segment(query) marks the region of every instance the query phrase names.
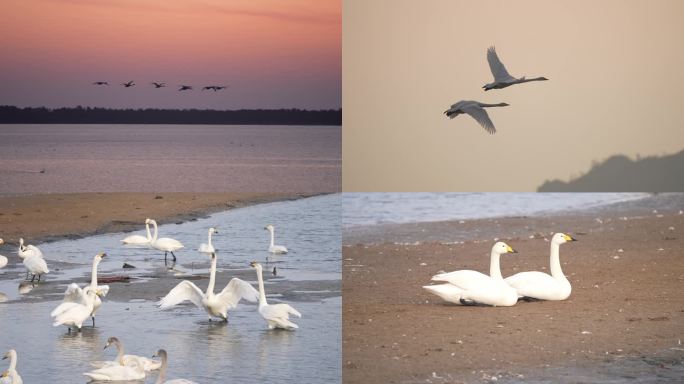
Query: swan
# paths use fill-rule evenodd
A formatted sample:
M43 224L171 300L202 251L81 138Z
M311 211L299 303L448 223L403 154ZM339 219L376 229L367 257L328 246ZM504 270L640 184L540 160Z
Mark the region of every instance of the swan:
M490 276L471 270L462 270L438 274L432 277L432 281L438 281L447 282L444 284L423 286L423 288L449 302L457 304L482 304L494 306L511 306L517 303L518 297L516 290L504 282L500 270L500 255L507 253L518 253L504 242L498 242L492 246L490 264Z
M496 133L496 129L484 108L491 107L497 107L510 106L506 103L488 104L470 100L462 100L452 105L443 113L451 119L452 119L461 114L466 113L476 120L488 133L492 134Z
M2 255L0 255L0 268L1 268L5 267L8 263L8 258ZM0 240L0 245L4 244L4 241L1 237Z
M18 255L23 259L30 256L36 256L43 257L43 254L38 247L31 245L24 245L24 238L19 238L20 244L19 248Z
M141 362L133 358L128 365L114 365L108 366L84 373L82 374L88 377L93 381L119 381L140 380L145 378L145 371Z
M163 349L159 349L152 357L159 357L161 360L161 368L155 384L197 384L194 382L189 380L183 379L177 379L166 381L164 381L168 364L168 359L167 352Z
M261 264L253 261L249 265L256 269L259 287L259 305L258 310L262 317L267 321L269 330L270 329L278 328L288 330L293 330L299 328L298 325L289 321L289 315L291 314L301 318L302 315L295 309L289 305L282 303L269 305L266 299L263 280Z
M4 383L4 378L9 378L8 383L15 384L22 384L23 382L20 376L16 370L17 356L17 352L13 349L9 349L11 350L7 351L2 360L9 359L10 361L9 368L1 374L2 379L0 381Z
M258 299L258 292L249 283L237 278L233 278L219 294L215 295L214 290L217 260L216 253L211 253L211 265L209 282L206 293L205 293L192 282L185 280L180 283L169 292L158 304L161 309L167 309L184 301L189 300L199 308L203 309L207 312L210 322L213 317L219 318L226 322L228 321L227 314L227 310L236 308L241 298L255 303Z
M149 244L152 238L150 231L148 219L147 218L145 222L147 237L139 235L131 235L120 241L126 245L145 245Z
M47 266L46 262L42 257L38 256L31 256L24 258L23 263L27 270L27 273L30 273L32 276L31 281L32 283L37 275L38 277L38 281L40 281L43 274L49 273L49 270Z
M506 283L517 290L519 297L527 297L544 300L565 300L571 295L571 287L570 283L562 272L559 256L560 245L572 241L577 241L572 237L563 233L556 233L552 238L550 248L550 267L551 275L539 271L521 272L504 279Z
M70 333L72 327L77 327L80 333L83 323L87 318L91 316L96 295L96 291L92 290L83 291L76 302L68 303L69 305L60 313L55 316L55 321L53 322L53 326L66 325L68 328L68 333Z
M151 85L152 83L155 87L156 89L161 88L166 86L166 83L152 82Z
M168 253L171 253L175 262L176 258L174 252L185 247L180 241L170 238L158 238L158 229L156 221L151 219L146 219L146 224L152 223L154 227L154 233L152 238L149 244L154 248L165 252L165 261L166 261Z
M89 363L96 368L102 368L119 365L122 366L131 366L133 361L135 361L143 366L144 371L150 371L159 369L162 366L160 361L153 360L146 357L135 355L125 355L123 345L119 339L115 337L110 337L107 342L104 348L105 349L112 345L116 346L117 352L117 358L113 361L96 361Z
M95 85L108 85L110 84L106 81L97 81L92 83Z
M91 277L91 283L83 288L74 283L70 284L65 292L63 302L50 313L51 317L55 317L66 310L72 307L71 303L79 303L81 296L91 290L95 291L96 295L94 299L93 308L91 315L93 328L95 325L95 314L101 306L102 302L100 297L105 297L109 290L109 285L98 285L97 278L97 268L102 259L107 256L106 253L99 253L94 257L92 266Z
M127 88L135 85L133 81L130 81L126 83L125 83L120 84Z
M510 75L498 57L494 46L488 48L487 54L487 58L494 80L492 83L485 84L483 87L485 91L492 89L501 89L516 84L534 81L545 81L549 79L541 77L526 79L524 76L518 79L515 78Z
M212 234L214 233L218 234L218 231L214 228L213 227L208 229L208 243L206 244L202 243L199 248L199 252L204 253L215 253L215 249L212 244Z
M180 85L179 91L192 90L193 88L192 86L182 85Z
M279 254L283 254L288 253L288 251L286 247L281 245L274 245L274 234L275 230L273 225L269 224L264 228L270 232L270 242L269 251L270 253Z

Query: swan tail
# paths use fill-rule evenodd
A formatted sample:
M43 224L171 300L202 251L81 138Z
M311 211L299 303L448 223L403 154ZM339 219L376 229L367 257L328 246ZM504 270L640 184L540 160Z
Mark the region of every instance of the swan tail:
M460 300L464 291L450 284L441 284L439 285L431 285L423 286L424 289L448 302L456 304L462 304Z

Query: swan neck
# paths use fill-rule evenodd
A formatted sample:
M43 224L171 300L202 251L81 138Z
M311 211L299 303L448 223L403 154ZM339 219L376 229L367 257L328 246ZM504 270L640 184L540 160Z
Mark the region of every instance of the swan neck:
M208 235L208 246L211 247L212 247L212 232L213 231L209 230Z
M118 361L120 365L124 365L124 358L123 360L124 354L124 348L120 341L116 340L115 345L117 349L117 361Z
M271 229L269 230L270 234L270 246L273 247L274 245L274 229Z
M560 245L552 242L550 248L550 266L551 274L555 279L560 280L568 280L563 273L561 267L559 253Z
M257 274L259 289L259 305L262 306L267 304L265 293L264 285L263 281L262 270L261 268L257 268Z
M147 238L148 242L152 240L152 236L151 235L149 223L146 223L146 230Z
M156 242L158 237L158 227L156 221L152 221L152 223L154 227L154 232L152 239L152 243Z
M165 356L161 356L161 365L157 380L154 384L163 384L166 375L167 365L167 357Z
M490 265L490 276L494 279L503 280L503 279L500 268L500 254L494 251L491 252Z
M17 360L17 356L16 351L12 350L9 352L10 356L10 361L9 368L10 372L16 369Z
M98 284L97 277L97 269L99 262L96 258L93 262L91 274L91 287L92 289L96 289Z
M214 253L212 255L209 283L208 285L206 294L208 295L212 295L214 293L215 279L217 264L217 259Z

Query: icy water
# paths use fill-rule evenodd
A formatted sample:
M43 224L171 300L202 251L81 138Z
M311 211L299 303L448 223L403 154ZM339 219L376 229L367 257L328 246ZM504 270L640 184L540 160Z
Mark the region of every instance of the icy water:
M186 192L232 191L237 192L304 192L311 191L320 192L339 191L341 187L341 127L334 126L142 125L0 125L0 193L83 192L135 191L142 192L171 191Z
M102 350L108 336L117 336L122 340L128 353L150 356L160 347L169 352L169 371L166 379L185 378L201 383L281 383L287 381L303 383L341 382L341 278L340 231L341 195L327 195L292 201L263 204L215 214L206 219L159 226L160 236L177 238L187 247L176 253L178 260L172 270L167 270L160 252L144 248L125 248L118 241L129 234L116 233L39 245L52 270L45 281L23 294L17 289L23 277L23 266L10 264L0 272L0 290L7 301L0 303L0 349L16 348L19 355L18 369L25 382L79 383L88 381L82 374L90 369L88 362L92 360L112 360L116 351ZM155 306L155 301L183 279L190 279L202 289L206 289L209 258L195 251L200 243L207 240L207 229L212 226L219 228L212 241L218 252L217 290L222 289L231 277L240 277L256 286L256 274L247 264L254 259L264 265L267 297L270 303L287 302L300 311L304 317L293 319L301 328L293 332L269 330L252 303L242 301L236 310L229 311L229 324L208 321L205 312L189 304L162 311ZM109 254L100 265L100 275L129 275L133 279L128 283L112 283L110 292L97 315L95 329L87 322L81 333L67 334L65 327L52 327L49 313L59 302L66 285L73 280L83 283L88 282L93 255L104 250ZM281 256L268 255L269 236L264 226L270 223L276 227L276 243L287 246L291 253ZM124 262L134 265L135 269L124 271L121 267ZM153 383L156 378L154 373L144 382ZM277 267L276 276L272 274L272 267Z

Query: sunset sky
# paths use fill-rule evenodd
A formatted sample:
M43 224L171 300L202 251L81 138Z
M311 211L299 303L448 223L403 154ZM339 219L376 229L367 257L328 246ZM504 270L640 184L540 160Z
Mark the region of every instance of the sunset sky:
M290 0L286 2L274 0L202 0L188 1L140 0L3 0L0 5L0 105L63 107L68 106L196 108L228 109L243 108L298 108L315 109L341 108L341 0ZM228 89L220 92L200 91L201 87L210 84L229 85ZM195 85L195 91L177 92L179 84ZM167 82L167 88L153 89L152 81ZM133 79L137 85L126 89L119 84ZM110 87L91 85L95 81L109 81Z

